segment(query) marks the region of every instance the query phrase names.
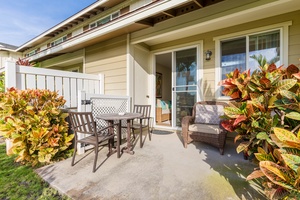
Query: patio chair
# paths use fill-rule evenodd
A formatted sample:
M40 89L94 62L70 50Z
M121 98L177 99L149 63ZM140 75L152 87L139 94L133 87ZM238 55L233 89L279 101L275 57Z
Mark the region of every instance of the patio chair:
M140 147L142 147L143 146L142 141L142 132L143 128L147 128L149 139L151 142L151 134L152 130L150 130L150 119L151 105L134 105L133 112L134 113L142 113L143 115L143 116L137 119L132 121L132 123L131 127L134 139L135 139L135 135L134 131L136 130L140 130L139 137L140 135Z
M110 156L112 153L112 147L114 143L114 136L113 131L109 130L114 127L112 126L106 126L106 127L99 130L97 130L97 126L95 121L91 112L69 112L69 116L71 124L71 127L74 132L75 136L74 148L74 152L71 165L74 166L75 157L77 150L77 144L79 143L93 145L94 147L95 155L93 167L93 172L97 171L96 170L96 167L98 155L99 146L105 141L107 141L108 149L109 147L109 152L107 156ZM79 134L85 134L89 136L82 138L80 138Z
M228 105L224 102L206 101L201 102L194 103L193 109L192 116L187 116L183 117L182 122L182 135L185 149L187 148L187 144L196 141L204 142L216 147L219 148L220 154L223 155L227 132L221 125L220 115L221 117L224 113L223 108Z

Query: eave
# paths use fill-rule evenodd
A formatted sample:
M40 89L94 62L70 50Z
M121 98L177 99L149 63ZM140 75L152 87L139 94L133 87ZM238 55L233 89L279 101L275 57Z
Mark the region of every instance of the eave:
M74 51L105 40L129 33L141 30L146 28L155 26L159 23L202 8L224 0L214 0L213 3L209 0L184 0L176 1L156 0L149 4L125 15L102 26L85 32L66 41L61 44L29 57L30 60L36 62L51 58L65 53ZM31 41L30 45L36 45L47 40L53 34L64 27L67 23L61 25L54 29L45 33ZM29 42L28 45L24 45L17 50L23 51L27 48L29 48ZM72 19L68 23L71 23L79 17L85 14L83 13L77 15L77 18ZM89 8L91 13L92 9ZM97 8L99 9L99 4Z

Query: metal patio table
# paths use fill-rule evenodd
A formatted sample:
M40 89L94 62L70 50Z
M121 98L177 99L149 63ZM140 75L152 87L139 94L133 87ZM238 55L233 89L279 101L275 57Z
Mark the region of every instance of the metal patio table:
M96 116L96 118L101 119L107 121L109 125L112 125L115 120L119 122L118 124L117 135L117 157L120 158L120 150L121 132L121 122L122 120L126 120L127 122L127 146L121 151L127 153L131 154L135 153L131 150L132 146L130 140L131 124L131 120L142 117L142 114L140 113L109 113L107 114L101 114ZM110 131L113 131L113 128L111 128Z

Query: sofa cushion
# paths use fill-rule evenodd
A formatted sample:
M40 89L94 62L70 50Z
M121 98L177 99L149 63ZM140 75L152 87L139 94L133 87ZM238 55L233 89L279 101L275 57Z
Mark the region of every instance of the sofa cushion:
M197 104L195 110L196 110L195 119L195 123L215 124L219 124L220 122L220 115L221 117L224 113L224 109L222 105L207 105Z
M214 134L220 134L221 129L220 129L219 125L207 124L192 124L190 125L189 126L189 131L196 132L200 132Z
M160 107L164 110L165 109L171 109L171 102L172 101L168 100L157 99L156 106L156 107Z

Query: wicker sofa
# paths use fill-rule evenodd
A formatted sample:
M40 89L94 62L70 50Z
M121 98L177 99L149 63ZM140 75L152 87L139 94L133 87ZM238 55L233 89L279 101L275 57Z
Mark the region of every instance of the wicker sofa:
M194 104L193 109L192 116L185 116L182 120L182 135L185 149L187 148L187 144L196 141L204 142L216 147L219 148L220 154L223 155L224 153L224 149L227 132L220 124L221 121L219 117L223 114L223 108L228 105L224 102L206 101L204 102L198 102Z
M171 120L171 101L161 100L163 99L157 99L156 104L156 122L159 123L166 121Z

